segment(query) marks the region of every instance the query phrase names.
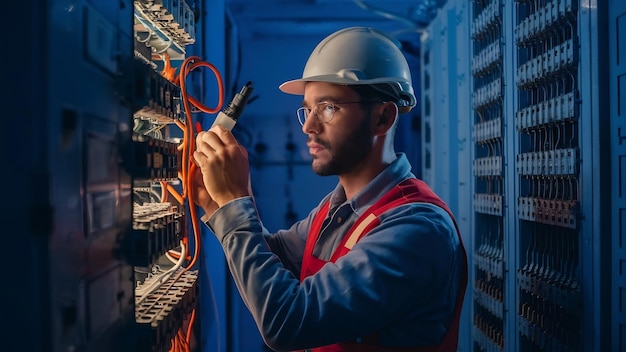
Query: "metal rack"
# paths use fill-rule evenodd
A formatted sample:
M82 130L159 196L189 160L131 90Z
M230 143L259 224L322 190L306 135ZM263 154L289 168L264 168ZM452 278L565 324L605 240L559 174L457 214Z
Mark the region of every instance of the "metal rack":
M471 63L472 83L473 133L474 151L473 168L474 184L473 207L475 220L474 227L474 236L473 327L473 349L484 351L503 351L508 338L505 333L505 322L508 313L505 313L505 280L508 280L508 272L504 271L505 255L504 244L509 242L505 230L505 192L504 185L511 177L505 173L504 164L508 161L504 151L504 134L503 130L504 108L504 87L507 82L504 75L503 24L502 4L500 0L473 1L470 26L473 54Z
M423 87L425 139L429 144L423 158L432 162L426 165L425 180L455 206L452 211L469 216L471 291L465 306L470 306L471 351L575 351L606 350L611 332L609 317L616 316L615 300L608 302L620 289L608 287L610 266L615 270L616 261L610 262L610 236L602 236L609 228L611 214L606 141L610 131L603 117L609 106L602 78L606 44L601 19L607 9L598 2L584 3L574 0L523 0L512 2L497 0L476 0L469 2L450 1L432 23L422 42L424 54L422 73L424 82L444 82L454 75L471 77L469 88L455 94L471 96L470 101L452 100L454 86ZM455 132L447 114L465 109L469 110L472 155L469 170L472 186L470 192L461 184L440 182L441 175L458 173L456 169L446 170L447 165L458 165L459 180L466 171L462 168L461 151L456 155L451 150L464 148L461 126ZM450 58L463 57L462 47L450 41L470 41L470 57L464 70L460 63L453 71ZM467 28L468 35L461 38L455 32L461 26ZM455 199L470 198L471 202L454 204ZM440 161L456 157L460 160Z

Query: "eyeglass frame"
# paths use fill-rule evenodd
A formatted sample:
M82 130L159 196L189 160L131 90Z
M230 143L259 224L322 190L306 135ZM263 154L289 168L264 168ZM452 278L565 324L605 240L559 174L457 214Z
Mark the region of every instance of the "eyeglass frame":
M384 103L384 100L373 100L369 101L365 100L359 100L361 101L335 102L322 101L314 104L315 108L309 108L302 106L296 110L296 115L299 123L303 126L306 121L308 120L308 116L313 112L315 117L318 121L323 123L327 123L333 120L335 113L336 109L333 109L332 116L327 120L321 120L318 113L319 109L317 107L321 105L319 104L334 105L355 104L359 103L368 104L373 104ZM300 115L302 110L304 116L304 120L303 122Z

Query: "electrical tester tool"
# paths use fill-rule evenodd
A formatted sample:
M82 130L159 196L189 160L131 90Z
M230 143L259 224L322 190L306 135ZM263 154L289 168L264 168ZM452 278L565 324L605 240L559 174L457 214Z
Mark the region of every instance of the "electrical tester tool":
M244 86L239 93L236 94L226 108L219 112L212 126L211 127L218 125L228 130L232 130L245 106L247 102L249 97L253 91L252 82L248 81Z

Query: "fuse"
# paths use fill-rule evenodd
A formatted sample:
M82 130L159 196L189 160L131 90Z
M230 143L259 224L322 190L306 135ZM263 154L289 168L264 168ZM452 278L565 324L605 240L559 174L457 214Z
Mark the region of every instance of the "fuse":
M546 28L545 13L546 5L538 10L538 24L539 28L538 32L543 32Z
M555 97L554 108L554 120L557 121L561 121L563 118L563 110L564 102L563 97L562 95Z
M565 217L567 222L567 227L575 229L577 227L577 223L576 214L578 206L578 202L574 200L570 200L566 202L566 210L564 214Z
M558 4L559 0L553 0L550 4L549 2L551 13L551 22L553 23L557 21L558 17Z
M548 150L548 161L547 159L548 167L546 171L546 172L548 175L552 175L556 174L556 170L554 165L555 163L555 159L556 157L554 149L551 150Z
M558 11L558 15L560 18L564 18L566 15L566 9L565 4L566 6L566 0L560 0L558 3L559 6Z
M567 165L568 169L567 170L567 174L574 175L577 173L578 169L577 164L578 166L577 157L577 150L573 148L568 148L566 151Z
M563 119L570 119L575 117L574 110L574 92L569 92L569 93L565 95L564 99L565 105L564 110L565 110L564 114Z
M555 111L554 106L555 108L555 99L553 98L549 100L548 101L548 106L546 107L547 115L547 123L549 123L556 120Z

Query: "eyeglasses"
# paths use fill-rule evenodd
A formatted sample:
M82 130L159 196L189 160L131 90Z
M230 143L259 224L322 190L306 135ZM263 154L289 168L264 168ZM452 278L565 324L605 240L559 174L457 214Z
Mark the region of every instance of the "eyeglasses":
M349 104L364 103L378 103L381 101L352 101L350 102L343 102L339 103L323 102L316 103L312 109L305 107L301 107L297 109L296 113L300 124L303 126L311 112L320 122L326 123L329 122L333 119L335 112L339 109L339 105Z

